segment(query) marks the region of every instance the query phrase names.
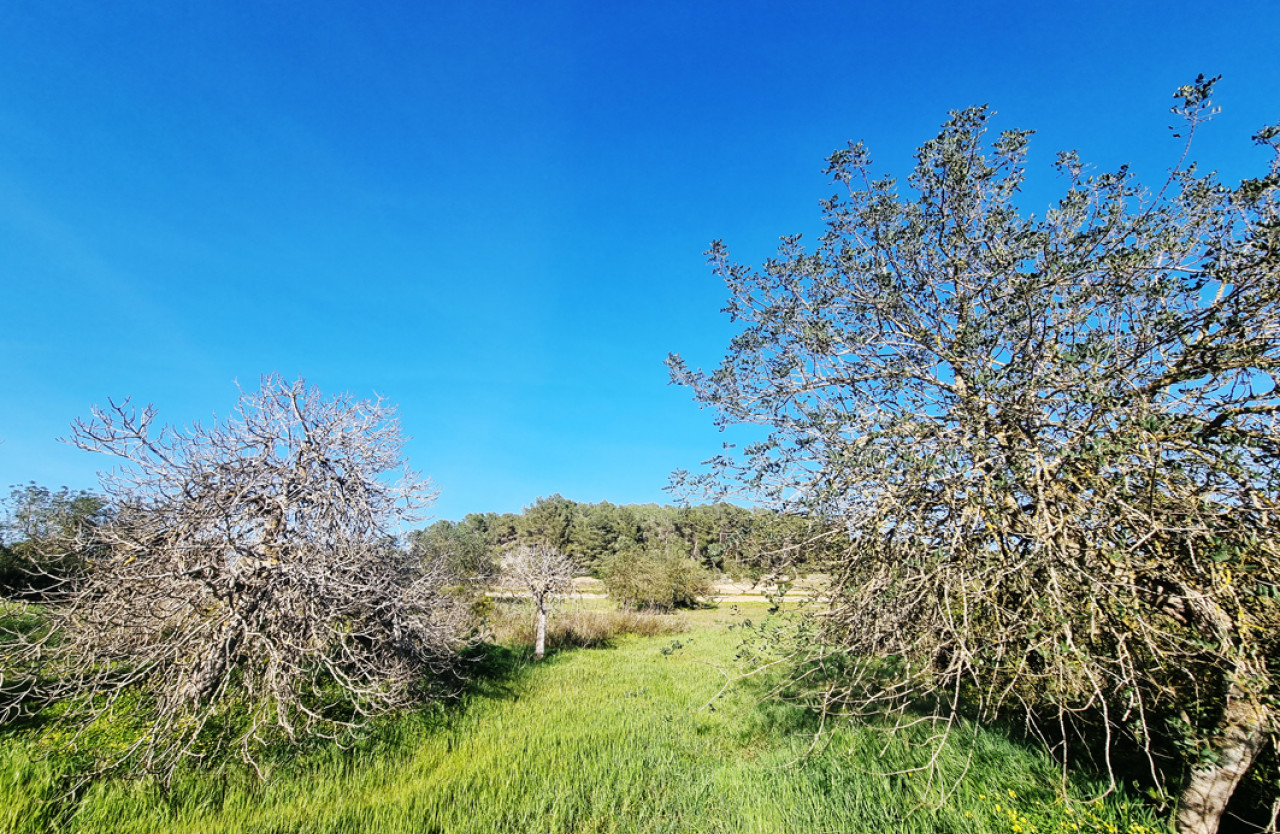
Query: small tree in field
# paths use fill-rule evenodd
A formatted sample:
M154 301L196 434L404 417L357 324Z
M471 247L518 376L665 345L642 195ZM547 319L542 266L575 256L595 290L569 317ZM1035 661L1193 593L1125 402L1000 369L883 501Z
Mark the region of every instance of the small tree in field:
M61 718L76 737L108 721L123 722L128 742L95 750L101 767L132 766L168 778L181 762L230 745L252 764L259 749L275 740L341 735L375 714L409 703L419 694L426 674L448 667L466 627L464 610L443 591L447 579L438 568L409 559L392 545L397 523L430 498L429 486L401 464L402 440L393 410L376 401L326 400L313 388L268 376L257 393L243 393L233 418L184 431L155 426L155 409L133 410L127 401L74 424L72 444L117 458L122 466L101 479L112 513L89 531L92 558L83 577L49 598L49 628L6 643L9 660L35 675L48 699L66 699Z
M1102 739L1101 753L1110 771L1113 740L1123 736L1147 753L1154 781L1165 780L1158 743L1185 751L1177 822L1180 832L1213 832L1236 786L1268 740L1277 740L1280 646L1280 154L1264 175L1229 189L1193 167L1177 170L1155 196L1139 188L1127 172L1091 176L1071 152L1058 157L1067 193L1044 217L1024 217L1016 206L1028 133L1010 130L988 144L986 109L954 112L938 136L921 147L906 197L891 178L873 178L866 149L856 144L831 156L829 171L848 192L824 203L828 230L812 254L791 237L759 273L735 264L719 243L710 256L732 291L728 311L743 326L720 369L706 375L671 357L672 377L718 410L720 423L760 423L771 433L741 458L722 457L692 484L741 483L780 506L839 522L849 533L816 661L806 666L825 706L916 721L929 704L944 726L967 708L988 719L1015 711L1065 760L1075 738ZM1178 92L1192 132L1210 114L1212 81L1202 79ZM1266 128L1255 138L1276 152L1280 128Z
M575 569L572 559L547 544L527 544L514 547L504 559L503 571L506 584L529 592L535 609L535 659L542 660L545 654L548 607L554 596L566 592L571 588Z

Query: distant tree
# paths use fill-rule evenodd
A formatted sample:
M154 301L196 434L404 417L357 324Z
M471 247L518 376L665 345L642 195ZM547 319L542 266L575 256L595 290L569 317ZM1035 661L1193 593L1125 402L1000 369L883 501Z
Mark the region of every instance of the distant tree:
M519 540L525 543L536 544L544 544L562 553L568 554L572 551L573 539L572 533L577 510L577 503L556 494L549 497L539 497L534 504L524 508L519 525Z
M267 376L258 392L242 393L233 418L184 431L156 426L153 407L137 411L125 400L74 424L71 443L122 462L101 484L114 512L84 533L97 554L83 578L48 601L49 629L2 639L4 667L38 679L47 699L66 698L59 720L78 732L114 715L130 715L131 738L123 749L101 749L102 767L134 766L168 779L181 762L230 745L252 764L260 747L278 739L342 735L372 715L409 703L421 693L426 674L449 667L467 626L464 607L443 592L448 579L438 563L423 565L391 545L399 523L431 497L428 484L402 465L402 437L393 411L379 401L325 400L315 388Z
M579 505L571 533L575 559L584 572L596 573L608 555L614 552L620 536L620 509L607 501L595 504Z
M0 596L37 597L41 591L80 572L89 556L81 549L89 528L106 520L105 502L101 497L86 491L74 491L64 487L56 491L32 483L13 489L7 502L6 518L0 524Z
M535 611L535 659L542 660L545 655L547 615L549 606L555 595L566 592L571 588L575 570L573 560L548 544L521 544L510 550L504 559L503 574L507 585L529 591Z
M520 537L521 515L510 513L499 514L487 513L483 515L483 525L487 542L493 548L500 550L518 541Z
M723 509L732 505L718 503L681 507L676 511L674 524L676 533L688 543L693 559L716 571L724 571L726 546L732 533Z
M509 542L501 540L503 532L501 517L497 513L490 512L486 513L468 513L459 524L468 528L483 539L488 547L495 548L503 545Z
M629 549L634 549L643 544L645 539L641 519L641 505L618 505L614 514L614 526L617 533L613 543L613 551L618 552Z
M824 518L850 531L821 645L838 654L838 663L806 665L810 673L835 676L823 685L824 703L891 715L936 704L944 725L966 706L986 719L1020 709L1028 725L1065 757L1077 730L1100 729L1108 768L1112 740L1126 736L1148 753L1154 778L1163 775L1157 741L1173 726L1188 769L1175 819L1181 832L1214 832L1231 794L1268 738L1276 741L1280 662L1280 125L1254 137L1277 154L1267 173L1231 188L1191 167L1177 170L1154 196L1138 187L1128 172L1091 175L1073 152L1058 156L1067 194L1042 217L1023 217L1018 207L1028 132L1008 131L987 144L987 109L953 112L938 136L921 147L906 197L891 178L875 178L861 144L833 154L828 170L848 193L823 202L828 230L811 254L792 236L759 272L734 264L719 242L709 254L732 294L727 310L742 327L720 369L708 375L670 357L673 378L719 412L718 423L760 423L771 433L739 458L723 457L685 483L717 490L736 483L780 507ZM1210 113L1212 81L1202 78L1177 93L1192 134Z
M409 534L410 555L429 564L438 562L446 567L449 573L462 581L482 583L497 575L499 570L496 548L490 545L484 526L484 517L473 513L461 522L439 521L425 529Z

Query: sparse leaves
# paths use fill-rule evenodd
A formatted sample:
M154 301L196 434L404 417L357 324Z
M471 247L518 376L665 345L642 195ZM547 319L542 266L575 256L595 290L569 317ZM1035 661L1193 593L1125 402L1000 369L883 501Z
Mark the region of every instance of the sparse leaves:
M1074 153L1059 155L1069 191L1043 218L1023 217L1012 200L1022 181L1026 133L1009 131L987 147L985 107L953 113L938 136L922 146L905 195L891 179L875 179L860 145L833 155L829 168L848 194L823 203L828 230L811 254L794 237L758 272L731 263L723 244L713 249L713 264L732 292L729 307L742 327L720 369L704 374L671 357L672 378L719 412L718 421L766 426L770 437L738 457L720 457L703 483L743 482L775 506L840 523L850 534L818 657L806 667L823 708L917 719L922 705L937 705L932 719L944 726L962 709L990 718L1015 712L1062 757L1091 750L1071 743L1080 733L1127 734L1149 753L1157 780L1154 717L1185 707L1196 732L1222 749L1240 740L1249 750L1277 727L1266 703L1277 694L1280 609L1253 589L1280 581L1280 390L1280 257L1276 177L1253 181L1234 191L1187 167L1153 197L1125 171L1092 176ZM1212 78L1178 90L1191 128L1211 115Z

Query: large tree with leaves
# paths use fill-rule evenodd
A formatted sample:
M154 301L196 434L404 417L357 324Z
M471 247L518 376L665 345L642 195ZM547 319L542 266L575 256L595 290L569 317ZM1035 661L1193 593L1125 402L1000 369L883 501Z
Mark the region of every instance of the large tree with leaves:
M1231 187L1181 162L1155 194L1141 188L1128 171L1092 174L1073 152L1058 156L1067 193L1042 216L1025 216L1017 205L1029 132L1007 131L990 141L987 108L953 112L937 137L921 146L908 186L873 176L867 149L854 144L830 157L829 171L845 192L823 203L828 230L812 253L791 237L760 271L737 265L718 242L709 254L732 293L727 310L742 327L721 367L704 374L671 357L672 377L717 411L720 422L765 425L769 436L740 455L719 457L691 486L743 485L779 506L836 520L849 531L820 653L808 670L827 706L918 720L922 708L945 725L967 709L987 719L1017 711L1064 758L1098 740L1106 763L1121 736L1147 752L1155 782L1181 785L1176 822L1184 832L1213 832L1236 785L1276 731L1280 685L1280 390L1280 153L1263 175ZM1202 78L1177 92L1190 137L1210 114L1213 81ZM1172 736L1186 755L1178 773L1161 766L1156 748ZM1272 126L1254 138L1276 152L1280 129Z

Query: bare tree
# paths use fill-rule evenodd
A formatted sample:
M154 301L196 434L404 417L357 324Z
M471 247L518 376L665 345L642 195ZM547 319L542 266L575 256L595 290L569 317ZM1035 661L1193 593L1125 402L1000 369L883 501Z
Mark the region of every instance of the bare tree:
M11 661L39 679L45 699L65 699L73 738L122 709L137 732L123 748L103 752L101 767L133 766L168 778L182 761L232 746L251 764L264 744L309 735L340 737L372 715L407 704L422 692L425 676L449 666L467 628L465 609L444 593L447 578L438 567L423 566L393 546L398 524L432 497L428 483L402 465L403 440L393 410L379 401L322 398L317 389L267 376L258 392L242 393L235 414L227 421L180 431L155 425L155 409L134 410L126 401L73 424L72 444L119 459L122 466L101 478L113 512L108 521L91 529L94 557L83 580L69 583L50 599L48 628L7 643Z
M1280 664L1280 153L1266 174L1229 189L1192 167L1181 169L1153 196L1126 173L1090 175L1073 152L1058 157L1068 193L1042 218L1018 211L1028 131L1008 131L989 143L985 107L953 113L938 136L921 147L905 198L892 178L874 177L866 149L856 144L831 156L829 171L848 193L824 203L828 230L812 254L794 237L759 272L734 264L718 243L710 255L732 292L728 310L743 326L721 368L707 375L671 358L672 377L719 411L720 423L760 423L771 433L739 458L727 455L687 482L715 487L739 483L778 506L839 522L849 533L815 661L805 666L821 706L919 724L920 710L936 704L933 720L945 728L966 708L987 719L1016 712L1066 761L1068 751L1095 751L1110 774L1112 749L1122 738L1146 751L1155 783L1182 782L1176 822L1182 832L1214 832L1232 793L1267 740L1277 741ZM1191 132L1211 114L1209 79L1178 91ZM1161 767L1161 747L1185 753L1184 769ZM1276 153L1280 126L1254 137Z
M507 553L504 559L503 572L506 584L529 591L535 610L535 659L541 660L545 655L547 612L549 604L554 595L566 592L571 587L575 569L572 559L551 546L544 544L518 545Z

